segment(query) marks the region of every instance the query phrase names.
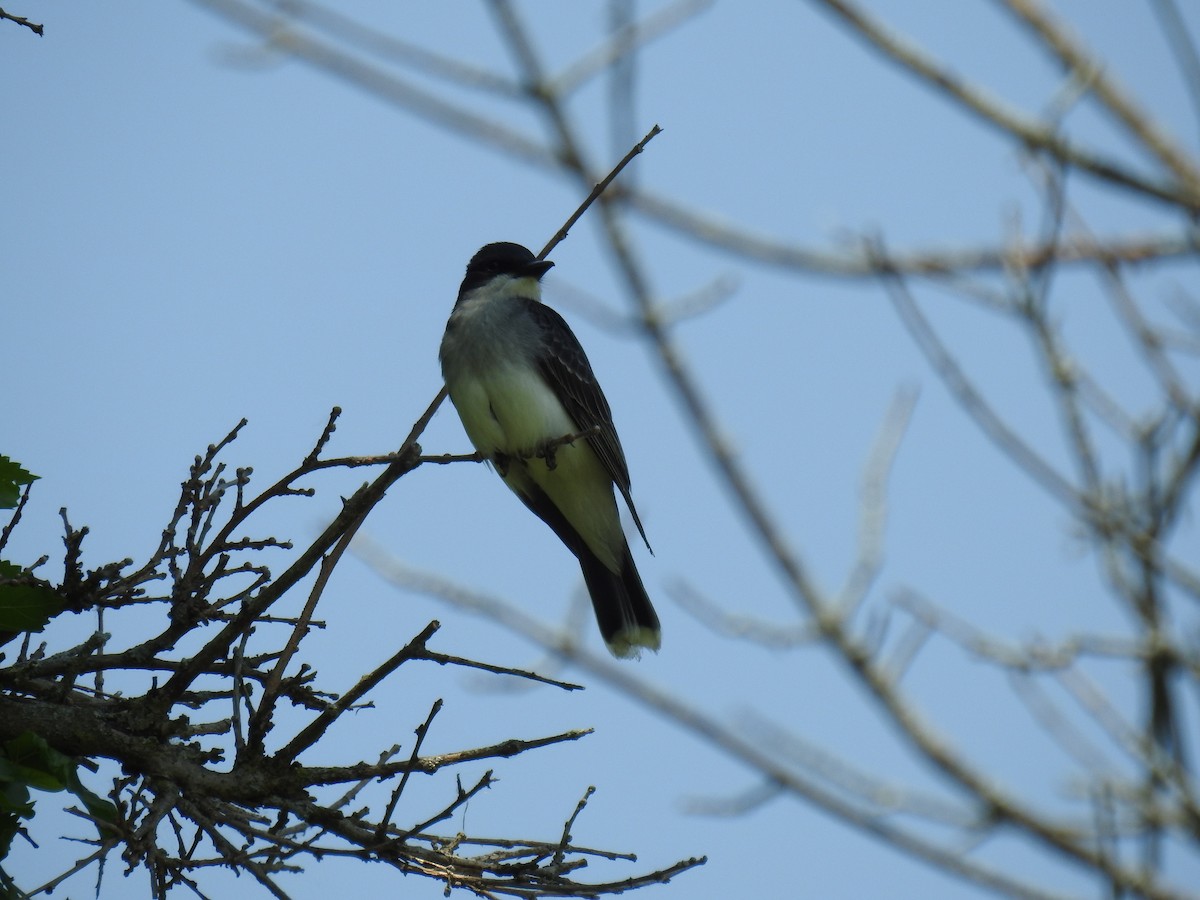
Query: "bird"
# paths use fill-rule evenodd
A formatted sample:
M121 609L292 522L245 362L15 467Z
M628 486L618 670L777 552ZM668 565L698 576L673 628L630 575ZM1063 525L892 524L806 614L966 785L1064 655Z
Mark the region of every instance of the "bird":
M632 499L628 465L614 425L611 410L583 348L563 317L541 301L541 279L555 263L537 257L520 243L498 242L484 245L469 261L440 346L439 357L445 386L470 441L530 511L546 523L579 562L600 631L609 651L617 658L638 658L643 649L660 650L662 628L635 564L621 521L613 486L620 492L645 545L651 548Z

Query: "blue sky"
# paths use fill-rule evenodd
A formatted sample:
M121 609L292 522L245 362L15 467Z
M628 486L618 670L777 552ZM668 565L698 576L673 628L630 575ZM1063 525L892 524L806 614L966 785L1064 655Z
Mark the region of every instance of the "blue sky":
M0 21L0 70L7 85L0 190L1 450L42 476L8 556L25 563L60 552L59 507L90 528L89 563L151 552L191 459L245 416L250 424L225 458L268 483L305 455L335 404L344 409L332 450L341 455L385 453L398 445L440 386L436 349L467 258L492 239L542 245L581 199L573 185L499 156L259 45L196 4L141 2L9 9L45 22L45 38ZM1063 513L985 440L941 388L878 288L823 278L800 278L692 244L635 216L631 234L663 302L733 277L737 293L675 333L732 442L821 588L837 590L855 557L861 471L897 389L918 388L920 397L892 479L885 565L873 604L907 587L1010 640L1121 627ZM635 125L665 129L635 165L639 184L731 223L831 251L856 234L882 234L893 247L963 247L1037 231L1039 205L1014 147L879 61L810 4L723 2L648 48L639 60ZM456 827L554 837L587 784L600 789L574 832L583 843L639 852L638 870L708 853L708 866L680 878L674 896L965 897L967 888L876 845L795 801L780 799L738 819L694 815L692 799L735 796L756 784L752 774L599 684L570 697L546 690L499 693L457 673L425 671L389 682L368 711L328 736L325 760L366 758L409 737L435 696L448 698L429 750L594 726L589 739L512 761ZM593 223L585 219L555 252L546 295L572 322L612 403L655 557L634 549L664 622L663 652L636 664L636 673L726 720L746 722L754 710L885 778L934 785L825 652L764 653L713 634L672 601L671 587L686 581L726 611L792 623L795 609L711 471L646 345L600 324L568 301L579 288L628 313ZM562 621L582 590L575 561L483 466L422 467L399 483L365 525L371 538L407 563L506 599L552 623ZM308 658L338 690L437 616L444 647L514 665L534 665L539 653L518 638L424 598L396 592L357 561L347 561L323 603ZM1015 704L1003 680L938 642L927 648L909 683L929 719L995 777L1051 794L1064 791L1063 762ZM884 19L1016 107L1045 110L1061 80L992 4L876 3ZM934 293L927 309L999 409L1054 461L1065 459L1058 429L1026 342L992 317ZM1055 4L1125 83L1194 153L1198 131L1160 33L1139 4L1076 1ZM474 3L380 9L361 2L341 6L393 34L475 64L511 71L490 16ZM1146 388L1117 332L1087 310L1095 285L1065 280L1074 336L1135 407ZM521 4L553 69L571 62L603 35L603 5ZM440 897L439 885L330 861L285 885L297 898L321 896L353 879L357 891ZM1168 213L1076 183L1072 194L1100 234L1177 226ZM313 536L363 478L351 472L263 526L300 541ZM1095 887L1012 841L978 849L993 864L1044 873L1047 888L1085 894ZM76 849L56 840L48 797L36 822L43 851L16 855L10 870L27 885L58 870ZM599 165L613 160L601 81L573 101ZM421 440L429 453L466 451L466 437L447 404ZM525 109L463 92L453 96L540 138L544 125ZM1071 133L1137 159L1086 106L1068 117ZM218 896L256 896L254 885L215 876ZM1145 287L1163 293L1189 286L1183 269ZM111 865L102 897L133 891ZM433 809L448 787L432 783L425 798Z

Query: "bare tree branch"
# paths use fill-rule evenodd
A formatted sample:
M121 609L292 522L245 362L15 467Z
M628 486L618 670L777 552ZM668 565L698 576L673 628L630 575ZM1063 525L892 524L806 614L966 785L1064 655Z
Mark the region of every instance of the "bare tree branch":
M26 18L9 13L0 8L0 20L8 20L28 28L39 36L44 36L44 29L43 25L32 22Z

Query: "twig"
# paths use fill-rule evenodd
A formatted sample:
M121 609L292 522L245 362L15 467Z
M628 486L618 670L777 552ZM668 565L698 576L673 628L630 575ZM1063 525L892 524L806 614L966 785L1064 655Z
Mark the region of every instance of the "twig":
M340 407L334 406L331 410L327 423L309 455L305 459L303 465L310 466L316 463L321 453L331 438L336 428L336 423L342 411Z
M295 760L301 752L317 741L333 721L354 705L359 699L405 662L423 656L426 643L439 628L439 622L433 621L388 660L367 675L363 676L355 686L319 715L276 754L276 759Z
M493 782L493 771L488 769L471 788L464 790L460 781L455 797L442 809L418 824L398 835L396 841L403 844L412 835L422 833L429 827L452 816L455 811L481 791L491 786Z
M26 18L8 13L0 7L0 20L9 20L28 28L39 36L44 36L44 30L43 25L32 22Z
M653 11L640 21L629 23L611 33L600 46L582 56L552 80L552 90L555 96L565 99L598 74L607 70L616 63L633 55L650 43L668 34L713 6L714 0L679 0L674 3Z
M304 0L277 0L277 5L294 19L306 21L326 35L331 36L387 62L406 66L426 76L442 80L448 84L484 92L496 97L514 99L521 95L521 90L512 80L498 75L489 70L451 58L397 37L364 25L333 8Z
M1194 41L1190 36L1186 23L1175 0L1154 0L1153 7L1160 20L1161 29L1176 58L1182 78L1183 84L1191 100L1194 119L1200 124L1200 58Z
M262 752L265 735L269 725L284 673L303 638L308 632L315 608L323 594L333 572L352 540L357 529L357 523L346 531L334 546L321 560L317 575L300 616L264 687L263 695L251 720L246 749L247 753L258 754ZM329 427L314 451L314 456L331 434L334 417L331 417Z
M528 164L539 166L557 165L553 154L540 144L502 122L485 118L461 106L452 104L404 79L376 67L330 43L281 24L280 17L239 0L191 0L196 4L207 9L274 46L286 50L289 54L340 81L344 81L419 118L497 149Z
M842 279L876 278L879 272L868 254L815 249L727 222L646 190L629 191L617 184L610 193L630 207L655 222L700 243L741 257L788 271ZM906 275L932 277L1003 270L1012 262L1014 252L1021 254L1021 264L1032 269L1053 262L1075 265L1107 258L1134 264L1191 257L1196 253L1195 240L1175 234L1145 236L1118 235L1101 241L1073 235L1055 248L1034 244L1020 248L987 246L917 251L893 251L891 259L892 268Z
M416 769L421 747L422 746L434 719L443 707L443 700L439 697L433 704L424 722L415 729L415 741L409 757L409 767L402 775L397 787L393 790L388 803L380 819L376 832L376 840L383 840L388 830L391 826L391 821L397 805L408 783L411 772Z
M887 519L887 496L888 480L917 401L918 391L914 388L908 388L895 394L864 469L861 481L859 511L858 546L855 562L837 599L843 619L849 620L865 600L882 564L884 535Z
M532 671L488 663L436 652L427 649L423 660L444 665L452 665L497 674L506 675L537 683L559 688L568 691L585 690L583 685L552 678Z
M1164 183L1135 173L1112 159L1107 159L1072 144L1041 124L1028 119L945 69L918 48L890 31L849 0L816 0L885 56L986 122L1020 141L1025 146L1043 151L1055 158L1097 179L1189 211L1200 210L1200 186L1192 183Z
M875 242L872 251L883 275L883 283L901 319L932 366L963 408L980 426L984 433L1052 495L1074 510L1082 510L1084 506L1082 498L1067 478L1057 471L999 417L970 381L921 312L901 275L888 269L886 252Z
M87 856L78 860L72 867L26 893L31 897L41 894L51 895L57 887L74 875L86 868L94 862L104 860L110 851L116 847L118 842L114 840L102 841L94 852Z
M20 521L23 512L31 494L32 484L28 484L24 486L17 504L11 515L10 519L0 531L0 550L3 550L7 543L12 532Z
M1036 0L1000 0L1030 30L1057 59L1064 69L1086 81L1087 89L1131 135L1160 160L1177 178L1194 192L1200 184L1200 176L1192 160L1145 113L1124 91L1109 72Z
M596 792L595 786L589 786L577 804L573 812L564 824L562 836L553 858L552 865L553 870L562 870L565 854L572 841L571 830L578 817L584 810L590 797Z
M680 580L670 588L670 594L679 606L716 634L736 640L750 642L774 651L793 649L818 642L822 638L819 630L810 622L787 624L727 612L726 607L734 601L730 600L723 603L710 600L693 585L684 580Z
M572 227L597 198L601 196L607 188L633 158L640 154L651 140L663 130L656 124L628 152L601 181L595 184L590 193L563 225L548 242L537 256L538 259L545 259L555 246L565 238Z

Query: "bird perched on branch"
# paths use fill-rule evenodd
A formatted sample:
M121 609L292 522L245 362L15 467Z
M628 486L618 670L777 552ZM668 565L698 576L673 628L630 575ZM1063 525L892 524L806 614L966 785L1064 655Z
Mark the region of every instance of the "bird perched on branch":
M583 349L563 318L540 301L540 280L554 263L536 258L529 249L514 243L491 243L479 250L469 263L441 343L440 360L447 390L471 442L530 510L543 520L578 558L602 636L615 657L637 657L642 647L657 651L661 642L661 626L636 568L620 520L613 485L621 492L644 542L650 547L631 497L628 468L608 404Z

